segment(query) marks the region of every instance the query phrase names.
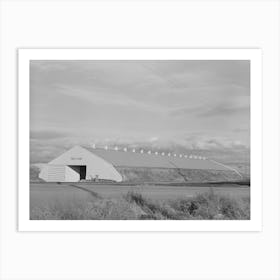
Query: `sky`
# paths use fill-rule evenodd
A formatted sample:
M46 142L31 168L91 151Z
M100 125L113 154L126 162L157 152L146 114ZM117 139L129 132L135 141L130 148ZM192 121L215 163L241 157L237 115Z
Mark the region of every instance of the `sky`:
M241 149L248 150L250 146L250 61L223 60L219 61L212 60L124 61L68 61L32 60L30 64L30 125L31 155L34 161L47 157L63 148L76 144L86 144L95 143L99 145L148 145L169 148L179 146L187 149L208 150Z

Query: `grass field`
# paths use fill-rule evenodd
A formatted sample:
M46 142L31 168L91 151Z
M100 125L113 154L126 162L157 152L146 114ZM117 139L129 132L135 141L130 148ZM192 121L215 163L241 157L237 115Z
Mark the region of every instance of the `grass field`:
M155 185L140 185L136 186L122 185L115 185L72 183L57 184L55 183L30 183L30 218L37 220L43 219L48 220L78 220L93 219L116 220L159 219L250 219L250 187L245 185L242 186L234 184L201 184L193 186Z

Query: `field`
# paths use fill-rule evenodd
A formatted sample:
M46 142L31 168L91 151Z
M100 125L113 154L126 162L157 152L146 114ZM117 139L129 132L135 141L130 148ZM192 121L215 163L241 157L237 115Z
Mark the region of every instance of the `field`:
M48 220L76 220L93 219L116 220L159 219L250 219L250 185L233 183L217 184L202 183L198 184L178 184L140 185L108 184L78 183L30 183L30 218L37 220L43 219Z

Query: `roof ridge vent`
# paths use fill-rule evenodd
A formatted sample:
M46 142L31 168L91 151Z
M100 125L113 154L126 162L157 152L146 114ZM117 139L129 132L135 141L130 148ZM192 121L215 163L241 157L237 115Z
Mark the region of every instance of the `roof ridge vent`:
M183 159L187 159L204 160L208 160L208 158L204 156L189 154L183 154L185 153L177 154L179 153L164 150L162 151L157 150L155 151L150 150L146 150L143 148L135 148L123 147L123 148L116 146L110 148L107 144L103 147L96 147L98 146L94 143L90 146L94 149L98 149L111 150L122 152L129 152L142 154L153 155L158 155L171 157L177 157Z

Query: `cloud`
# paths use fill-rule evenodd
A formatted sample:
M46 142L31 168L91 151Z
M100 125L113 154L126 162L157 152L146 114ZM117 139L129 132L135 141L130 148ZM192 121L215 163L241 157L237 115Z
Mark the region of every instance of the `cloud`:
M112 147L115 145L131 147L136 147L134 146L143 147L158 149L168 149L171 151L175 149L196 150L214 150L237 149L248 149L249 147L247 144L237 139L233 139L229 137L209 137L201 135L197 135L195 136L189 136L182 138L181 137L167 138L152 137L148 139L142 139L128 138L124 139L114 138L107 139L102 142L100 138L97 144L101 147L106 144L107 145L111 145Z
M44 72L63 71L66 69L66 65L62 63L60 62L62 61L57 61L39 60L31 60L30 63L31 70L32 72L37 71Z
M161 138L153 136L147 139L133 138L116 138L89 138L82 141L77 138L68 138L64 140L64 138L52 139L32 139L30 142L31 151L30 156L31 163L47 163L75 145L90 146L93 144L97 147L101 148L107 146L112 148L116 146L120 147L137 148L146 150L170 152L183 153L198 153L202 155L208 155L220 156L225 152L233 151L233 153L243 152L248 155L249 147L250 146L240 140L227 137L209 137L201 135L197 135L195 136L189 136L174 138ZM233 160L234 158L229 157L228 160Z
M206 118L220 116L226 116L228 117L232 115L248 114L249 116L250 111L250 107L246 105L242 105L234 106L236 105L225 103L227 104L220 104L198 115Z
M210 150L214 149L218 150L223 149L236 149L234 148L241 149L248 149L248 146L239 140L225 139L227 138L221 139L211 139L210 137L210 139L198 141L193 143L193 148L195 149Z
M156 111L160 113L166 111L166 108L162 106L157 103L151 102L145 102L145 100L139 100L139 98L135 98L131 95L126 96L122 94L121 95L117 94L118 90L116 89L113 91L101 88L96 88L91 90L74 87L64 86L58 86L57 91L65 96L73 97L85 100L95 105L104 106L114 106L136 108L134 109L152 112Z
M250 62L244 61L148 61L58 61L31 61L30 92L31 100L31 138L33 142L40 142L48 147L52 145L56 146L59 142L84 143L86 139L98 139L101 144L108 138L112 142L134 145L146 143L155 147L158 145L165 146L180 145L190 149L197 148L222 149L229 147L235 148L244 145L249 142L249 131L242 131L237 129L250 127L249 113L250 109ZM186 137L186 133L193 136L198 131L202 131L202 136L191 139Z
M250 128L237 128L232 130L234 131L232 132L236 133L240 133L249 132L250 130Z
M35 140L48 140L53 139L64 138L70 136L66 133L58 132L59 131L45 130L34 130L30 131L30 139Z

